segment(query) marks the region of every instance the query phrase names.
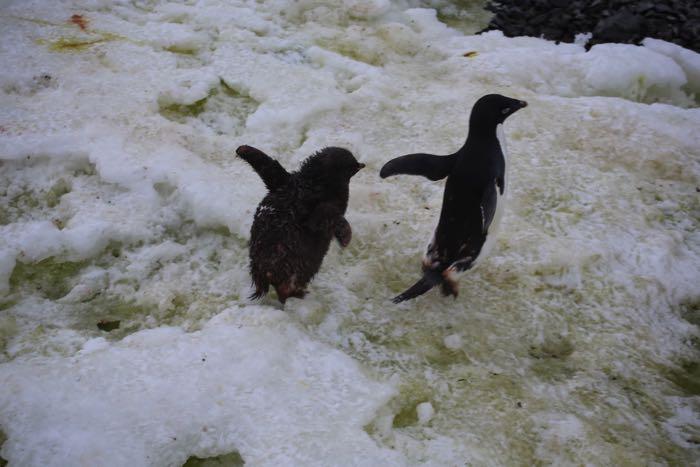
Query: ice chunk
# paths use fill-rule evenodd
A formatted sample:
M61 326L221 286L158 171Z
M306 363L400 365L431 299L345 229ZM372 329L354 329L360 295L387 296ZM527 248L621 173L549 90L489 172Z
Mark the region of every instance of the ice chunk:
M648 98L653 98L654 93L669 95L680 90L688 81L683 70L674 60L643 47L620 44L599 44L592 47L590 51L581 57L585 69L584 84L591 95L609 95L626 97L631 99L644 101Z
M446 347L451 350L457 350L461 348L463 343L462 338L459 334L451 334L444 338L443 342Z
M434 414L434 408L430 402L424 402L417 405L416 410L419 424L425 424L429 422L432 418Z
M700 93L700 54L691 50L686 49L677 45L659 39L647 38L641 43L644 47L660 54L666 55L674 60L684 71L687 79L687 86L689 90L695 93Z

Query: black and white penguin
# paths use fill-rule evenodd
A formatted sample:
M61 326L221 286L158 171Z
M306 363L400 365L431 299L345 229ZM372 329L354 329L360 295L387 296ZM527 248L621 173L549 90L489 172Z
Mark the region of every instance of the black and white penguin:
M379 175L383 178L398 174L421 175L433 181L447 177L439 221L423 259L423 277L411 287L392 300L397 303L417 297L437 285L441 285L443 295L458 296L456 274L473 268L488 252L494 241L494 237L503 209L503 199L506 189L506 174L507 162L505 141L502 130L504 120L518 110L527 106L526 102L495 94L482 96L475 104L470 116L468 137L464 145L454 154L443 156L419 153L402 156L391 160L382 167Z
M280 164L258 149L248 146L239 146L235 152L252 167L267 186L268 193L257 207L252 225L249 248L250 270L255 290L250 299L260 298L268 292L270 284L275 288L279 301L283 303L290 297L304 298L306 286L318 271L332 239L336 238L343 248L349 244L352 234L351 228L344 216L349 198L349 180L365 165L358 162L350 151L335 147L324 148L304 161L299 170L290 174Z

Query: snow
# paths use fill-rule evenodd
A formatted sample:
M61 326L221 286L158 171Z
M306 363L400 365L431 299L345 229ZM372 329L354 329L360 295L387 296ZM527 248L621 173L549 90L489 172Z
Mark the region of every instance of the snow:
M0 438L6 437L0 456L15 465L180 465L193 455L202 458L237 452L249 465L439 465L532 463L581 464L691 464L697 457L697 313L700 279L698 54L648 38L642 46L557 44L536 38L507 38L495 31L477 36L464 33L481 27L465 9L462 31L443 24L445 12L460 8L448 2L311 0L258 2L207 0L179 4L69 0L6 2L0 9L0 328ZM452 153L465 141L470 107L479 96L496 91L529 103L504 124L509 151L509 201L493 250L478 268L461 277L459 299L443 299L437 290L397 307L388 300L419 278L421 254L437 222L444 184L402 175L381 181L377 171L391 157L413 152ZM351 180L348 214L354 237L347 249L332 246L305 300L290 300L282 310L273 297L252 303L246 244L255 207L265 194L261 181L234 153L240 143L262 148L291 171L320 147L347 146L368 167ZM76 13L88 20L86 32L67 20ZM114 331L100 331L99 322L119 322Z
M492 31L478 36L459 36L451 38L443 49L446 53L455 54L478 50L478 55L472 59L476 69L471 68L465 72L478 76L482 80L488 79L501 86L517 85L539 94L547 94L567 97L584 96L616 96L643 102L655 102L660 100L684 106L693 105L693 101L688 94L696 92L698 82L696 70L698 59L695 53L658 40L646 39L643 46L620 44L599 44L586 51L583 44L556 44L546 40L527 37L508 39L499 31ZM683 53L676 51L675 47L681 49Z
M396 463L401 457L391 450L377 446L361 428L372 419L373 412L394 394L390 385L370 380L357 363L343 353L310 339L282 312L254 306L223 311L197 332L187 333L178 328L164 327L137 333L111 345L101 338L89 340L80 352L60 363L47 361L17 361L3 366L4 391L13 395L13 403L2 407L3 417L14 421L7 432L9 439L2 452L19 465L176 465L184 463L191 454L204 458L237 449L245 460L256 465L305 464L312 462L323 464L364 465L381 459L385 463ZM64 399L67 394L80 401L78 408Z
M700 90L700 54L671 43L662 40L650 38L645 38L642 44L645 48L667 56L674 60L683 70L686 75L688 90L697 94Z

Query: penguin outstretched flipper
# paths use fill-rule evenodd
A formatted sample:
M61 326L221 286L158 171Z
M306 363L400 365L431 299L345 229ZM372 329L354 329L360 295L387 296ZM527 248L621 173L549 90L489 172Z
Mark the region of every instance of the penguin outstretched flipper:
M380 172L380 177L383 178L398 174L416 175L423 176L434 181L442 179L446 177L450 174L457 159L456 154L446 156L418 153L401 156L391 160L384 165Z
M241 145L236 150L237 155L248 163L262 179L268 190L272 191L285 185L289 179L290 175L277 161L273 159L263 152L256 148L245 145Z

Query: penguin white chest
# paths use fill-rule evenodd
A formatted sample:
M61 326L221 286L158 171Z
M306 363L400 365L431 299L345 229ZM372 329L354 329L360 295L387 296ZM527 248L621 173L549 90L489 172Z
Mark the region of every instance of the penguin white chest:
M507 152L505 136L503 128L503 123L497 125L496 130L496 134L500 147L502 153L506 164L506 170L507 168L508 156Z
M504 132L503 129L503 124L498 124L496 130L496 135L499 143L500 149L504 159L503 189L503 193L497 188L496 192L497 194L497 202L495 215L490 228L489 229L489 234L494 233L498 227L503 213L508 186L508 167L509 163Z
M502 217L504 211L508 184L507 182L508 164L508 158L505 137L503 130L503 124L498 124L496 130L496 134L504 161L503 194L498 186L496 186L496 208L493 219L488 229L485 241L478 256L474 262L474 266L478 265L489 253L495 243L495 239Z

